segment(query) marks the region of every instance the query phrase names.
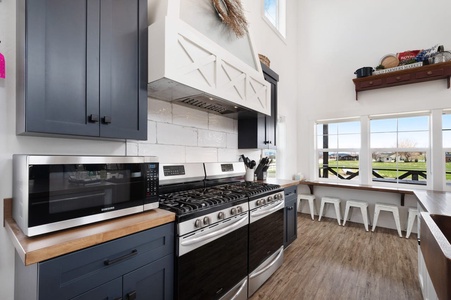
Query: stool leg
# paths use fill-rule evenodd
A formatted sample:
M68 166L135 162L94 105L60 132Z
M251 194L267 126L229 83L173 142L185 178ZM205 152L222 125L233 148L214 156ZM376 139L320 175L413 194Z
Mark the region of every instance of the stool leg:
M343 226L345 226L347 219L350 207L347 203L345 209L345 213L343 221Z
M314 206L313 199L309 199L308 202L309 200L309 206L312 220L314 220Z
M321 204L319 216L318 221L321 221L321 219L323 212L325 204L326 203L322 201Z
M362 216L364 224L365 230L368 231L369 231L368 228L368 209L366 208L361 207Z
M408 222L407 229L406 238L409 238L412 230L414 221L415 219L415 215L411 213L410 213L408 217Z
M397 213L393 212L394 217L395 221L395 222L399 236L402 237L401 229L400 224L400 222L399 213Z
M373 220L372 231L373 233L376 227L380 211L380 209L379 208L375 208L374 216Z
M339 204L337 203L338 204L334 204L335 208L336 215L337 219L338 225L341 225L340 218L341 220L341 216Z

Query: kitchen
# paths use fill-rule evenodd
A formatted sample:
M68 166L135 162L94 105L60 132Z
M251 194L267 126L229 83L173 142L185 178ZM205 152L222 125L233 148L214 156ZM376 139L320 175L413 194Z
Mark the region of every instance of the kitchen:
M245 7L255 48L271 59L271 67L280 77L278 85L278 107L277 178L291 179L293 174L302 173L308 179L313 179L316 172L311 158L314 156L314 125L315 120L336 119L374 114L386 114L449 108L449 92L441 81L378 90L362 93L356 102L352 80L354 71L362 66L375 65L383 55L416 47L423 48L439 43L449 47L451 39L446 29L451 25L447 12L451 9L451 3L439 0L426 14L425 4L404 1L392 2L350 1L345 3L333 1L319 2L305 1L287 2L287 32L284 40L262 18L262 1L246 1ZM258 160L261 150L238 150L238 128L235 120L153 99L149 100L147 141L123 141L16 136L16 83L15 79L16 41L16 0L2 0L0 4L0 51L6 58L6 79L0 79L0 137L1 168L5 174L0 185L2 199L12 197L12 155L18 153L92 155L155 155L164 163L236 161L241 153ZM14 250L4 229L0 233L0 280L4 299L13 299ZM350 192L341 189L338 196L346 197ZM413 196L407 196L407 200L413 201Z

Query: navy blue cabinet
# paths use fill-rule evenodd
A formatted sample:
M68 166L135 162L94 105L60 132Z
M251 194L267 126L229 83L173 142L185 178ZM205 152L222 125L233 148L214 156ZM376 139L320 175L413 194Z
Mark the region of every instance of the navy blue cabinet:
M297 237L297 189L295 185L291 187L285 188L284 192L285 196L285 223L284 248L288 247Z
M174 222L78 251L26 267L16 254L16 261L15 296L17 300L75 299L79 300L106 299L173 299L174 253Z
M129 139L147 139L147 0L17 0L17 134L52 134Z
M280 77L275 72L265 65L261 64L265 80L269 82L271 87L271 116L267 116L262 114L253 114L243 113L239 115L238 122L238 149L252 149L256 148L261 149L276 149L276 135L277 113L277 85Z

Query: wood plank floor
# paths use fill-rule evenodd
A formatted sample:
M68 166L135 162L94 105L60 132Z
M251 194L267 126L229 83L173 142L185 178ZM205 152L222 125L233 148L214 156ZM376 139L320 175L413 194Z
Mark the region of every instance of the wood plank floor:
M322 218L321 222L311 220L310 215L298 213L298 238L285 250L283 266L252 296L251 300L264 299L282 299L286 300L297 299L372 299L408 300L422 299L418 278L417 263L417 248L416 235L412 234L409 239L399 237L395 230L376 228L374 233L365 231L362 224L347 222L345 227L338 225L336 219Z

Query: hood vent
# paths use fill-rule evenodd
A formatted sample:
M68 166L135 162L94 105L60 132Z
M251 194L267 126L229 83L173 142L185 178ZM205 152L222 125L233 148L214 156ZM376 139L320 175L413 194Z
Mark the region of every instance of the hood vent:
M149 39L148 93L151 97L230 117L237 118L240 112L249 112L270 115L270 85L264 79L258 56L254 51L248 32L242 38L237 38L233 31L221 22L210 0L149 0Z

